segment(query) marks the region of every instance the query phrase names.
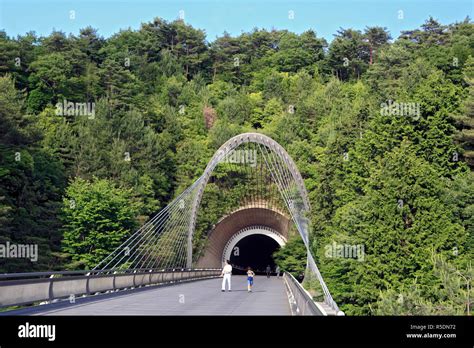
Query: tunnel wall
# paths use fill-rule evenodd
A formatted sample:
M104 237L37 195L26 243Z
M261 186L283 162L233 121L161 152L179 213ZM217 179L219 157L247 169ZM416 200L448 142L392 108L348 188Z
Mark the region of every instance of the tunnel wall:
M265 208L244 208L236 211L220 221L209 234L206 247L203 253L196 263L195 267L200 268L213 267L218 268L222 267L222 257L225 246L232 236L247 227L258 225L268 227L278 232L286 239L288 239L289 228L291 221L284 215L276 211Z

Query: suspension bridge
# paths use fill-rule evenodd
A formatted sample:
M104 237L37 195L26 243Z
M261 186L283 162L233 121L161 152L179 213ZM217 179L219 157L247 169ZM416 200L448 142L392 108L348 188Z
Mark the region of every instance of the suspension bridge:
M85 271L45 272L6 274L0 275L0 306L7 309L19 306L23 308L3 311L2 315L223 315L343 315L334 301L311 252L308 214L310 206L303 179L294 162L282 146L269 137L258 133L245 133L233 137L223 144L210 160L201 176L109 254L104 255L93 269ZM292 238L301 238L306 248L307 258L306 272L300 276L309 287L308 291L290 274L285 272L281 277L260 275L267 267L275 268L272 254ZM233 265L232 292L221 292L221 270L225 259ZM248 293L243 270L249 267L257 271L253 293Z

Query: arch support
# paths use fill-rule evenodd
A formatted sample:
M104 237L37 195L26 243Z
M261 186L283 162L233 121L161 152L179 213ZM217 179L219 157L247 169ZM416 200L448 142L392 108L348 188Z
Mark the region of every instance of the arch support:
M282 146L268 136L258 133L243 133L232 138L225 142L213 156L206 167L205 171L197 181L197 190L195 195L191 204L191 214L188 231L187 242L187 267L192 269L193 259L193 237L199 206L206 186L215 168L228 154L239 146L245 143L256 143L264 146L278 156L286 166L291 174L292 178L296 184L300 196L301 196L304 210L309 212L310 206L308 196L303 180L293 160ZM307 243L307 238L303 231L300 232L306 245Z

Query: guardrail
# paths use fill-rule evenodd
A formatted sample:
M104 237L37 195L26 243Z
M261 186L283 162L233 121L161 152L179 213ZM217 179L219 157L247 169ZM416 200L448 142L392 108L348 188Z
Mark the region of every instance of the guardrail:
M45 272L27 273L0 274L0 307L26 305L42 301L52 301L58 299L67 298L72 296L89 295L98 293L158 284L178 282L199 279L218 277L222 269L196 269L176 268L174 269L136 269L120 270L116 269L88 271Z
M309 315L328 316L327 312L312 299L312 297L294 277L288 272L284 272L283 277L288 290L289 296L289 300L292 307L292 311L294 315Z

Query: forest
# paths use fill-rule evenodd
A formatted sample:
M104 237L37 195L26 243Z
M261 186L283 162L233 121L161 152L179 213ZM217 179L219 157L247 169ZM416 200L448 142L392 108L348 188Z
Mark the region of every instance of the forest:
M227 33L208 43L205 32L180 20L168 21L158 18L142 24L138 30L126 29L104 39L95 28L86 27L77 35L56 31L45 37L30 32L15 38L0 30L0 243L33 243L39 246L38 261L0 258L0 273L90 268L199 177L216 150L230 137L245 132L260 132L273 138L288 151L304 178L311 202L311 248L329 289L342 310L349 315L467 315L473 301L471 261L474 255L474 27L471 18L445 25L430 16L419 28L403 32L395 39L386 28L375 26L360 30L340 28L330 43L311 30L298 34L285 30L255 29L235 37ZM293 270L306 261L302 240L294 238L275 255L276 261L284 270ZM327 258L325 247L334 243L364 246L364 260Z

